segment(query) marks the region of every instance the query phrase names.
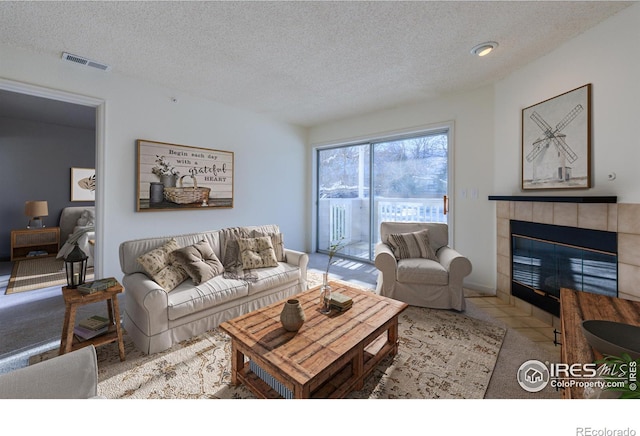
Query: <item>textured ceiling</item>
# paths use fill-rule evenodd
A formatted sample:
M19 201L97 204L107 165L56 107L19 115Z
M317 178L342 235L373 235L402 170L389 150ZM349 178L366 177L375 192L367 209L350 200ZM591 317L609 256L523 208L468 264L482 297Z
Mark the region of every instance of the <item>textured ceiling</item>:
M633 3L606 1L567 2L453 1L374 1L318 2L314 1L132 2L18 2L1 1L0 6L0 43L60 56L65 51L110 65L112 70L100 74L120 74L144 79L176 90L267 115L291 123L307 126L432 98L450 93L468 91L492 83L541 56ZM498 41L499 48L485 59L470 55L471 47L485 41Z

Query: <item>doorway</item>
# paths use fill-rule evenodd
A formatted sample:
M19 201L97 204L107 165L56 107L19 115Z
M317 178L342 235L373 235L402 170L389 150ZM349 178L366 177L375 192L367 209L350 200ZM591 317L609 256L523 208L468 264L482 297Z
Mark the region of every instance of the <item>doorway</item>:
M94 165L96 172L96 193L94 202L96 213L96 244L94 270L97 277L101 277L103 269L103 257L101 249L104 231L103 226L104 220L103 195L99 187L103 186L104 146L104 120L105 104L103 100L57 90L21 83L0 78L0 93L14 98L3 98L0 104L0 115L8 116L46 123L60 123L70 125L78 124L78 118L91 113L93 117L94 141ZM58 216L50 216L51 225L57 224ZM48 149L48 155L56 152ZM71 203L70 206L79 205L85 205ZM59 110L62 104L65 110ZM67 190L67 184L61 180ZM66 116L68 121L63 121Z

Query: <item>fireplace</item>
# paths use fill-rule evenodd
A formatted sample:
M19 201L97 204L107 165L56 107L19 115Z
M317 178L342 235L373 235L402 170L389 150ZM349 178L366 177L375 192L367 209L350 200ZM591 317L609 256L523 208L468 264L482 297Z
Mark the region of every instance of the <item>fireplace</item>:
M558 317L560 288L567 288L617 297L618 293L618 285L617 233L613 232L530 222L510 220L511 252L511 294Z

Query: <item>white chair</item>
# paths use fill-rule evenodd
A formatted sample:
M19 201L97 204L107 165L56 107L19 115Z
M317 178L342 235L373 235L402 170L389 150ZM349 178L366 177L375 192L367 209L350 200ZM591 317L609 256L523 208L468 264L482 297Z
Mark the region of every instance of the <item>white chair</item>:
M405 302L409 305L440 309L454 309L462 312L466 308L463 287L463 279L471 273L472 266L469 260L448 245L448 225L443 223L382 222L380 230L381 241L375 246L375 265L379 272L376 291L381 295ZM427 232L432 259L422 256L408 257L409 250L398 250L397 242L389 243L389 235L414 235L426 230ZM416 242L413 255L420 251ZM424 235L417 239L423 241ZM424 254L425 246L420 248ZM397 236L392 241L399 240Z
M7 399L85 399L97 397L98 371L96 353L94 346L90 345L69 353L0 375L0 398Z

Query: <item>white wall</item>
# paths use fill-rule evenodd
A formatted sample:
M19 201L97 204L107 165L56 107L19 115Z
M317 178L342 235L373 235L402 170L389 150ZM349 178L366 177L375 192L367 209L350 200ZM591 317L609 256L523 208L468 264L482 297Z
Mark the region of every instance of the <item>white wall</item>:
M423 127L435 127L453 123L453 127L454 171L454 186L449 187L450 207L454 221L452 225L454 232L453 239L455 248L469 257L473 265L473 271L465 282L469 287L491 293L495 292L495 239L491 230L495 220L494 206L487 201L487 196L492 194L493 172L493 87L486 87L472 92L442 98L425 103L401 107L310 128L309 136L310 150L319 145L350 141L357 138L381 136L402 131L409 131ZM478 198L471 198L470 192L475 189L478 193ZM464 189L467 193L466 198L460 194ZM311 187L313 178L308 180Z
M284 234L286 247L306 250L306 210L308 202L305 184L306 134L303 129L270 120L262 116L179 93L175 91L122 76L113 71L108 73L64 62L56 56L0 46L0 77L6 79L98 98L105 101L105 139L101 197L97 201L96 208L103 208L105 220L99 223L105 231L97 249L97 261L102 263L102 275L121 277L118 256L118 246L123 240L161 235L168 235L240 225L279 224ZM234 208L197 211L136 212L136 138L235 152ZM170 97L176 97L179 101L173 104Z
M494 157L496 172L493 184L495 194L505 195L520 194L521 130L521 113L522 109L584 85L592 83L592 189L584 190L542 191L526 191L531 194L544 195L617 195L620 203L640 203L640 137L638 133L638 122L640 95L640 3L628 8L497 83L495 87L495 144ZM608 173L615 173L617 177L613 182L608 180Z

